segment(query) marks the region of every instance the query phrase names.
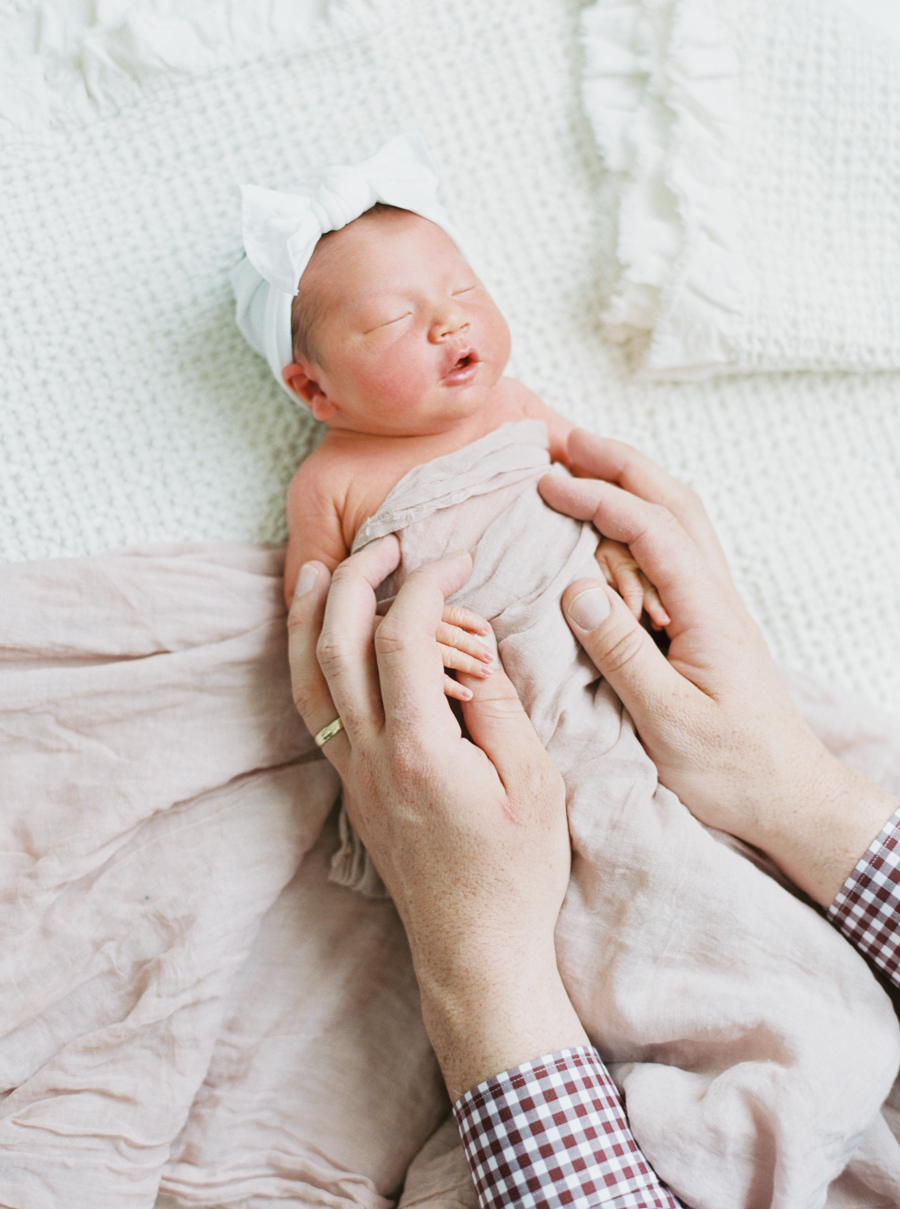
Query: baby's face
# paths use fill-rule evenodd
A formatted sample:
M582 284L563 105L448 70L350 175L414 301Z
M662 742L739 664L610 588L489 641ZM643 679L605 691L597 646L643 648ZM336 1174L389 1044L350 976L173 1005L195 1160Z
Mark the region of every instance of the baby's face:
M510 335L505 319L448 236L437 225L408 211L390 211L356 220L320 246L304 277L303 287L317 291L321 314L313 334L320 357L305 370L321 392L310 402L314 413L334 428L380 435L422 435L443 432L477 411L503 373L510 353Z

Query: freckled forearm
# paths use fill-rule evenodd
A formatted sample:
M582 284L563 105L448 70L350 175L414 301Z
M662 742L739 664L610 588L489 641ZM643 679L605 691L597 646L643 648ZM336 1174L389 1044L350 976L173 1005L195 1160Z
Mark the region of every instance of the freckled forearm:
M500 962L490 962L449 983L419 972L423 1017L452 1100L486 1079L543 1055L590 1043L561 982L553 954L543 964L529 963L529 967L503 972Z

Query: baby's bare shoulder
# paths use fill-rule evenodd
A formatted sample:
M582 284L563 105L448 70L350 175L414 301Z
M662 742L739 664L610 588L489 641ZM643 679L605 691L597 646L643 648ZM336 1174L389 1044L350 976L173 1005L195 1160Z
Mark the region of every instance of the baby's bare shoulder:
M331 442L326 433L324 439L299 465L288 488L288 512L294 508L305 509L314 500L319 509L325 501L332 501L336 510L340 511L354 472L353 459L347 457L345 451Z
M574 426L567 420L554 411L532 390L517 380L510 378L502 378L498 384L498 388L502 388L501 405L506 419L539 419L547 425L549 435L551 456L554 461L566 461L566 444L569 433Z
M508 377L502 377L495 388L500 405L515 412L516 418L544 418L537 413L547 410L546 406L537 394L518 380Z

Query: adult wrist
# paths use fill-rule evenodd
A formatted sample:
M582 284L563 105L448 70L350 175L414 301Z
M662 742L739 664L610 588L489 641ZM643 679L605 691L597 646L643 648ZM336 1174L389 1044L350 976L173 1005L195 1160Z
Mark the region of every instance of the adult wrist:
M423 1019L452 1101L488 1078L549 1053L590 1044L560 978L554 957L552 964L529 962L527 969L509 973L497 967L474 969L457 981L429 978L427 974L419 974Z
M745 838L764 851L795 884L823 907L829 907L845 882L886 822L900 805L900 801L823 749L812 758L794 765L789 784L773 796L768 808L758 815L755 832Z

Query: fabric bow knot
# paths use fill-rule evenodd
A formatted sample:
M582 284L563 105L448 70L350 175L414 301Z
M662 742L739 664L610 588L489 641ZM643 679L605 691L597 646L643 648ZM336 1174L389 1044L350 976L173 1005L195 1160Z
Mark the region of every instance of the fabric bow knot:
M409 210L438 224L460 247L460 242L437 198L438 176L421 135L415 130L393 138L369 159L355 166L333 166L313 173L289 191L276 191L253 185L241 185L243 239L246 256L230 274L237 302L236 317L240 330L256 352L265 357L276 380L294 397L284 382L281 370L292 362L290 326L291 299L298 291L298 284L319 239L329 231L339 230L379 202Z
M326 172L322 180L310 198L310 205L314 216L323 232L340 229L379 201L377 191L363 170L343 167L336 167Z

